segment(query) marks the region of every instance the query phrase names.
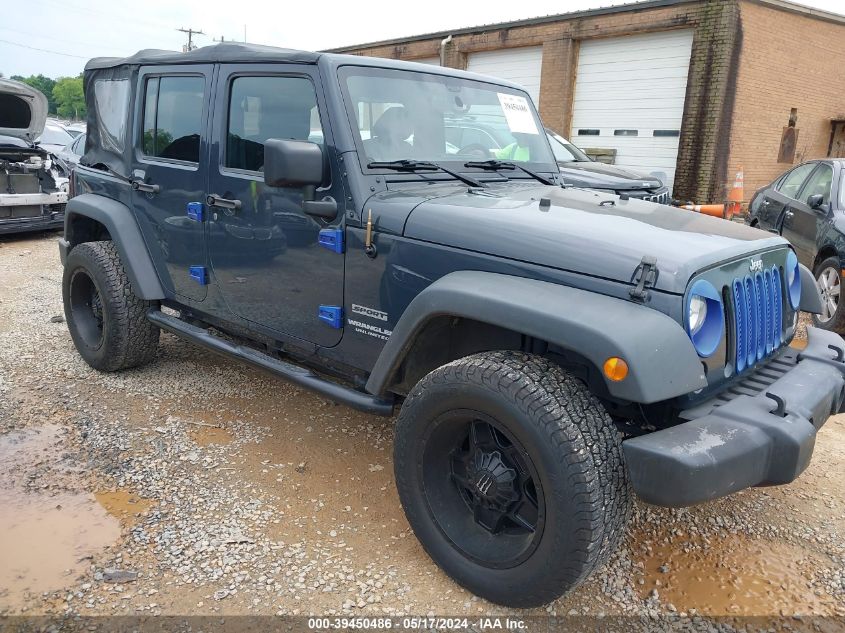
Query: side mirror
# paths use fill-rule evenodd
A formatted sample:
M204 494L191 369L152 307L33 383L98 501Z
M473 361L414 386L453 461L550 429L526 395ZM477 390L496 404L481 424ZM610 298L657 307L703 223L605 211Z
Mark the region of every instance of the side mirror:
M813 194L807 198L807 203L810 208L819 211L827 211L824 208L824 196L821 194Z
M274 139L267 139L264 144L264 181L268 186L277 187L285 187L318 186L324 182L325 171L322 150L320 146L309 141Z

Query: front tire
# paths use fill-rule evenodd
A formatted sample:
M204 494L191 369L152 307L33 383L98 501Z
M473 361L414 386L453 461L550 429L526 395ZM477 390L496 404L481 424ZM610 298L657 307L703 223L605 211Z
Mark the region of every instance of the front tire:
M71 250L65 264L62 287L65 316L72 339L81 356L94 369L109 372L139 366L152 360L157 350L160 330L146 319L146 310L158 307L158 302L142 300L135 295L118 252L111 241L84 242Z
M842 285L840 260L836 257L829 257L817 265L814 271L816 282L822 295L822 303L825 311L821 314L812 316L813 323L818 327L836 332L841 334L845 333L845 311L841 295Z
M543 605L577 586L615 550L621 540L631 509L631 494L625 471L619 434L604 408L583 383L547 359L518 352L487 352L455 361L431 372L416 385L404 403L397 422L394 455L395 473L399 495L409 523L431 558L457 582L483 598L511 607L529 607Z

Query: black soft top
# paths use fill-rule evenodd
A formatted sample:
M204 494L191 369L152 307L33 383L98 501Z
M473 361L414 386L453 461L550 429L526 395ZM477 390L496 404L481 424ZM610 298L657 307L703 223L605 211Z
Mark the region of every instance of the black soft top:
M225 42L199 48L189 52L179 52L155 49L144 49L126 58L104 57L91 59L85 66L85 71L113 68L126 65L137 66L193 63L268 62L313 64L319 59L320 53L309 52L261 45L230 42Z

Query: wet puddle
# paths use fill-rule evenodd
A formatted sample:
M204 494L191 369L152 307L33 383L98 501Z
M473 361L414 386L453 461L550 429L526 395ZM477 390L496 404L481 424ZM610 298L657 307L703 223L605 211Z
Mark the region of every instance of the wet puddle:
M51 462L58 462L61 453L63 437L59 426L46 425L37 429L14 431L0 437L0 559L0 610L15 609L24 604L27 595L62 589L73 583L75 578L89 566L88 558L116 541L120 535L120 525L90 494L69 492L52 493L27 491L24 486L31 473Z
M200 446L207 446L213 444L225 445L231 442L233 438L231 431L221 427L207 426L191 426L188 432L192 440Z
M138 519L140 514L142 514L152 506L153 500L141 497L128 491L122 490L114 491L101 491L93 493L97 502L112 516L120 520L123 525L133 525Z
M640 590L644 599L653 591L657 590L661 604L673 604L680 613L695 609L699 615L715 615L828 614L835 613L835 606L817 597L808 586L813 570L823 566L821 558L802 547L766 540L752 540L739 536L728 535L711 539L709 546L681 542L674 544L659 544L648 551L644 544L640 559L644 566Z

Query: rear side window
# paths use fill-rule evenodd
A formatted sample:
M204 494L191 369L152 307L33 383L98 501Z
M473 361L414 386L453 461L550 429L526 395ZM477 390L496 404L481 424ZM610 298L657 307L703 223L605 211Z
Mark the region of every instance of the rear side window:
M317 105L315 89L310 79L303 77L282 77L263 76L259 77L237 77L231 83L227 129L227 141L225 156L225 167L250 171L262 171L264 162L264 144L268 139L309 140L322 145L324 139Z
M204 78L189 76L166 76L149 78L146 83L144 107L142 152L149 156L194 163L198 163L204 99Z
M816 163L806 163L795 168L782 180L777 189L781 193L789 198L796 199L803 183L807 177L815 167Z
M99 142L105 149L122 153L125 148L130 85L127 79L115 79L113 80L97 80L94 84L94 104L96 112L96 124L99 131Z

